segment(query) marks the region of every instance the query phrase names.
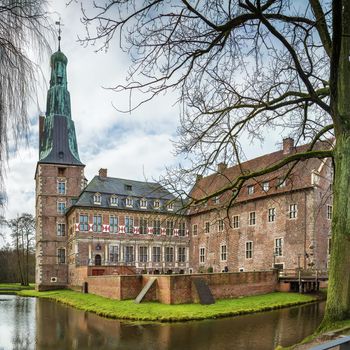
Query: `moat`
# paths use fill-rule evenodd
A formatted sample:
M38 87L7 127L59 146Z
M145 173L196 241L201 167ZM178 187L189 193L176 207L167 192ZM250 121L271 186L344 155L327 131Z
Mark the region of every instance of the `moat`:
M82 311L54 302L42 299L28 298L9 295L0 295L0 350L21 349L51 350L62 349L97 349L110 350L121 349L125 350L138 349L160 350L167 349L177 350L190 349L207 349L214 350L231 349L242 350L247 349L270 350L279 345L287 346L296 343L313 332L320 322L324 311L324 302L273 311L216 320L197 321L182 323L133 323L103 318L91 313Z

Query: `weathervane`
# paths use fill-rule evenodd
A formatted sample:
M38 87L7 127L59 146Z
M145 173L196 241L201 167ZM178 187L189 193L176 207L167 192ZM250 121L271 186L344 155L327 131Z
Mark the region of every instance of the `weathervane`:
M60 45L61 37L62 29L61 31L61 26L63 26L63 24L61 22L61 18L59 18L59 20L54 23L58 26L58 51L60 51Z

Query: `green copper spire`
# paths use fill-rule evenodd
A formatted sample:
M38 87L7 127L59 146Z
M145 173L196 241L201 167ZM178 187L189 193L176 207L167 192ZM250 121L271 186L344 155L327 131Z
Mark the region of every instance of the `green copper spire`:
M61 52L59 47L58 51L53 54L50 61L51 69L50 87L48 91L46 113L40 135L40 147L39 162L44 162L62 164L81 164L79 157L75 129L73 120L71 118L71 112L70 95L67 86L67 71L66 69L68 61L67 57Z

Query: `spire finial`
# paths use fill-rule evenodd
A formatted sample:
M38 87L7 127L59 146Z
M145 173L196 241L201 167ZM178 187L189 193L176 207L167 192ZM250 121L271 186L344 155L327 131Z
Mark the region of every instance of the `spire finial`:
M61 18L59 18L59 20L54 23L58 26L58 51L60 51L61 33L62 33L61 26L63 26L63 24L61 22Z

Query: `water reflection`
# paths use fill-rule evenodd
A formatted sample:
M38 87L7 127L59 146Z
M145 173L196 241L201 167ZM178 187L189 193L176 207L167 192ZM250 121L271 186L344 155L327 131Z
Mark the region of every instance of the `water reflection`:
M207 349L211 350L224 349L250 349L269 350L273 349L279 344L286 346L297 342L314 331L323 316L324 303L309 305L276 311L223 319L169 324L134 324L101 318L93 314L73 309L57 303L44 300L26 299L6 296L12 300L0 304L0 349L34 349L38 350L75 349L101 349L105 350L114 349L148 349L157 350L170 349L174 350L181 349ZM2 318L6 313L11 315L12 322L6 324L8 317ZM11 335L8 342L2 342L6 333Z

